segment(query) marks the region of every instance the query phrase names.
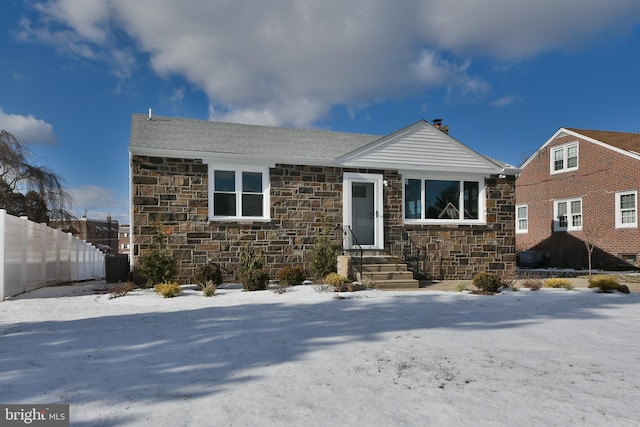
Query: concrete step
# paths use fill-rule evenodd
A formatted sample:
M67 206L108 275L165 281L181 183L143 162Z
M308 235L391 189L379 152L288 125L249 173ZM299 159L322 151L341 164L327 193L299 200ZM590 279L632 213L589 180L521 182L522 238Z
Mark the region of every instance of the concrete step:
M384 272L403 271L407 271L407 264L363 264L363 272Z
M370 279L375 282L387 280L413 280L413 272L405 270L400 271L364 271L363 276Z
M374 289L386 290L399 289L419 289L419 280L410 279L410 280L399 279L397 280L387 280L376 282L374 284Z

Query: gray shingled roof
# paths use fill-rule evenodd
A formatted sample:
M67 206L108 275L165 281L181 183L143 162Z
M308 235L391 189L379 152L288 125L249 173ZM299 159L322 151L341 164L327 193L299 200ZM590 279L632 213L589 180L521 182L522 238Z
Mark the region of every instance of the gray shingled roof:
M318 159L335 159L376 140L380 136L318 130L298 129L220 122L156 116L149 120L147 115L133 114L132 119L130 146L134 153L136 149L169 150L205 153L218 153L273 157L284 157Z

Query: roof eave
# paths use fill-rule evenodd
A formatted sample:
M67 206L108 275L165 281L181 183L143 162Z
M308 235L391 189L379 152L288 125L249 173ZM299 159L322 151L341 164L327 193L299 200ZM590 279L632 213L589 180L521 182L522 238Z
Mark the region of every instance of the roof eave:
M220 162L238 164L272 165L279 164L288 164L318 166L336 166L336 160L329 158L308 158L298 157L266 156L256 155L250 156L246 154L238 153L223 153L203 151L193 151L181 150L161 149L138 147L129 147L130 153L134 155L174 158L201 159L207 163Z

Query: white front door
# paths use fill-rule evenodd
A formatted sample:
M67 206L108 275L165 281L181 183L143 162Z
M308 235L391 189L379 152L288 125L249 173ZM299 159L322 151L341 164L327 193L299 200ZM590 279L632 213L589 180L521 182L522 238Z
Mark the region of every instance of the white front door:
M350 228L351 233L346 232L344 245L348 248L359 247L367 249L382 249L384 245L383 228L383 179L382 175L371 174L345 173L343 186L344 190L344 224Z

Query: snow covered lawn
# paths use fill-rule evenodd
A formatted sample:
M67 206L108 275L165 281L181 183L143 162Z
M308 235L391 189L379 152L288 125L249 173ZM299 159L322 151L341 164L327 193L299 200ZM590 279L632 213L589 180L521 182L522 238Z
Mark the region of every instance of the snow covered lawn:
M404 426L638 426L640 418L640 294L600 294L588 289L505 292L494 297L441 291L364 291L346 294L347 299L336 300L334 293L317 293L312 286L298 286L281 295L270 291L244 292L236 286L220 290L216 296L207 299L193 289L174 299L164 299L149 290L138 290L117 299L93 292L99 282L80 285L46 288L0 303L0 403L69 403L73 426Z

